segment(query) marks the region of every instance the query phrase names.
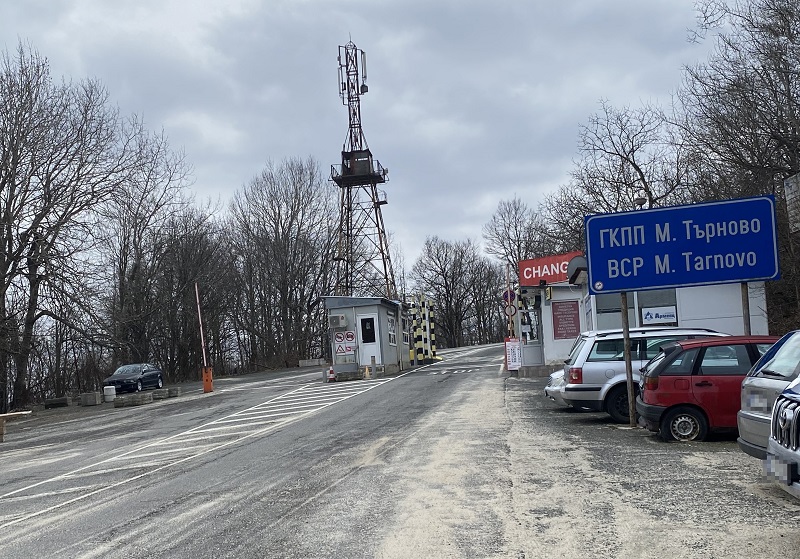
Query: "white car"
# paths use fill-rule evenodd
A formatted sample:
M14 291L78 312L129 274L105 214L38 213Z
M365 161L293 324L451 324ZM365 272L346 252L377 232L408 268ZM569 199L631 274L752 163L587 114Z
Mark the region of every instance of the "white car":
M561 394L566 403L574 407L607 412L615 422L624 423L629 421L628 393L626 367L624 359L623 334L621 329L583 332L578 338L565 365L566 374ZM632 371L634 389L637 394L640 375L640 368L659 353L660 346L669 342L685 339L728 335L711 330L701 328L655 327L630 328L630 336Z
M563 369L551 373L549 379L548 383L544 390L546 396L558 404L564 406L570 406L563 398L563 392L565 373Z

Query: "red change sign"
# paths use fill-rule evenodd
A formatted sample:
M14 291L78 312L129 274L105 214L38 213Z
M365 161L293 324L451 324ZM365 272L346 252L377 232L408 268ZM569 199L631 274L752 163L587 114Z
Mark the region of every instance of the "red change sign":
M583 252L577 251L565 254L549 256L537 259L525 260L519 262L519 281L521 286L539 286L542 280L549 284L550 283L563 282L568 280L567 275L567 268L571 259L577 256L582 256Z
M580 326L579 305L578 301L553 301L551 305L553 324L554 338L558 340L561 339L575 339L580 333Z

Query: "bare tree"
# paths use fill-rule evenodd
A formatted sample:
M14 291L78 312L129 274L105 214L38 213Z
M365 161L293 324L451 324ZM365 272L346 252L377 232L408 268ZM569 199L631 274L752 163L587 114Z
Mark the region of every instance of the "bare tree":
M326 329L322 296L333 292L332 261L336 238L336 201L334 187L323 178L316 161L309 157L305 161L295 158L283 161L279 166L271 163L241 191L237 193L231 205L232 225L241 292L237 307L238 326L242 329L242 342L248 349L249 367L296 365L299 359L307 358L312 350L320 350L321 330Z
M800 325L800 261L797 244L788 227L789 218L783 194L783 179L800 172L800 6L794 0L756 0L725 2L714 0L699 3L700 37L713 30L717 32L715 50L707 62L686 68L684 83L678 97L683 114L683 127L708 178L694 194L696 199L716 199L768 194L775 194L779 203L778 209L782 280L766 284L772 331L781 332Z
M114 192L113 197L101 208L103 219L99 225L104 234L105 242L103 248L111 272L109 308L110 335L115 351L115 362L147 362L150 357L150 339L157 313L161 310L153 285L161 272L171 241L169 227L172 216L187 204L180 196L188 181L190 170L182 153L172 151L164 134L149 134L141 122L132 121L137 133L135 147L136 164L127 178Z
M436 237L430 237L426 239L422 254L412 267L411 275L415 290L428 296L434 300L437 311L437 326L442 334L441 338L447 347L456 347L465 345L469 328L468 323L474 316L474 291L470 290L471 277L470 272L474 267L474 263L481 258L477 244L470 240L455 242L446 241ZM441 339L437 332L437 340Z
M506 265L494 261L486 257L480 256L469 263L467 279L469 295L472 305L473 313L469 320L469 334L464 341L469 344L483 344L502 341L504 337L507 320L502 310L500 293L504 290L506 281Z
M538 213L528 206L522 200L515 196L511 201L501 200L498 204L497 209L488 223L483 226L483 236L486 252L498 258L503 262L515 267L522 260L552 254L553 243L549 236L545 225Z
M680 128L673 124L660 109L653 107L615 109L603 100L599 112L591 117L586 125L581 126L579 136L579 158L567 184L561 186L556 192L546 196L538 209L547 227L546 238L554 240L553 244L565 252L583 248L583 222L586 215L598 213L609 213L637 209L633 201L640 193L644 195L646 208L677 203L688 199L688 193L697 177L692 164L694 153L680 133Z
M44 291L80 283L80 278L61 275L65 281L59 284L52 280L64 270L69 270L72 257L89 246L93 208L108 198L125 179L131 163L131 155L117 110L109 105L106 90L96 81L54 84L47 61L30 48L20 44L14 56L4 52L0 58L0 224L0 277L0 410L23 405L28 397L25 376L32 348L35 323L45 314L40 304ZM9 381L13 381L13 389L9 395Z
M164 248L161 263L153 276L150 295L155 309L148 321L149 354L162 366L168 378L174 381L199 378L202 366L206 364L214 368L215 374L225 374L235 367L237 352L231 325L231 314L235 275L229 241L220 221L215 219L218 210L208 203L204 206L180 205L169 217L162 230L163 240L156 242ZM206 345L206 355L204 360L196 296L199 292Z

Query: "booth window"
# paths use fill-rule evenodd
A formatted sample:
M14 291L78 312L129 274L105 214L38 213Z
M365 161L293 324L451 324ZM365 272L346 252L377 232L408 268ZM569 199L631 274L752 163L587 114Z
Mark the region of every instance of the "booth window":
M637 301L638 315L640 324L644 324L643 314L648 308L671 307L677 311L676 289L666 289L664 290L642 291L636 293ZM676 320L671 322L663 321L658 325L669 326L678 326L676 312Z
M643 325L643 310L655 308L671 307L677 309L676 289L666 289L662 290L628 292L628 313L631 327ZM596 309L598 329L615 328L621 327L621 298L619 293L597 294L594 302ZM673 322L662 322L657 325L670 325L677 326L677 320Z
M597 329L619 328L621 325L621 298L619 293L611 293L609 294L600 294L595 297L595 301L597 317ZM635 312L635 298L631 292L628 297L628 311L629 319L632 325L636 317Z
M390 315L388 318L388 332L389 344L393 346L397 345L396 326L396 319Z
M361 318L361 343L375 343L376 339L375 324L375 319L372 317L365 318Z

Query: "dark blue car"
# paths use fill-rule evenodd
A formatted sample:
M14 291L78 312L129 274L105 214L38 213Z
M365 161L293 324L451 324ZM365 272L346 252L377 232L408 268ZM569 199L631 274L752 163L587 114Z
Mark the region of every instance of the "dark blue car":
M122 365L110 376L103 380L103 386L114 386L117 393L124 392L139 392L146 388L163 388L163 374L160 368L154 365L147 363L142 364L134 364Z

